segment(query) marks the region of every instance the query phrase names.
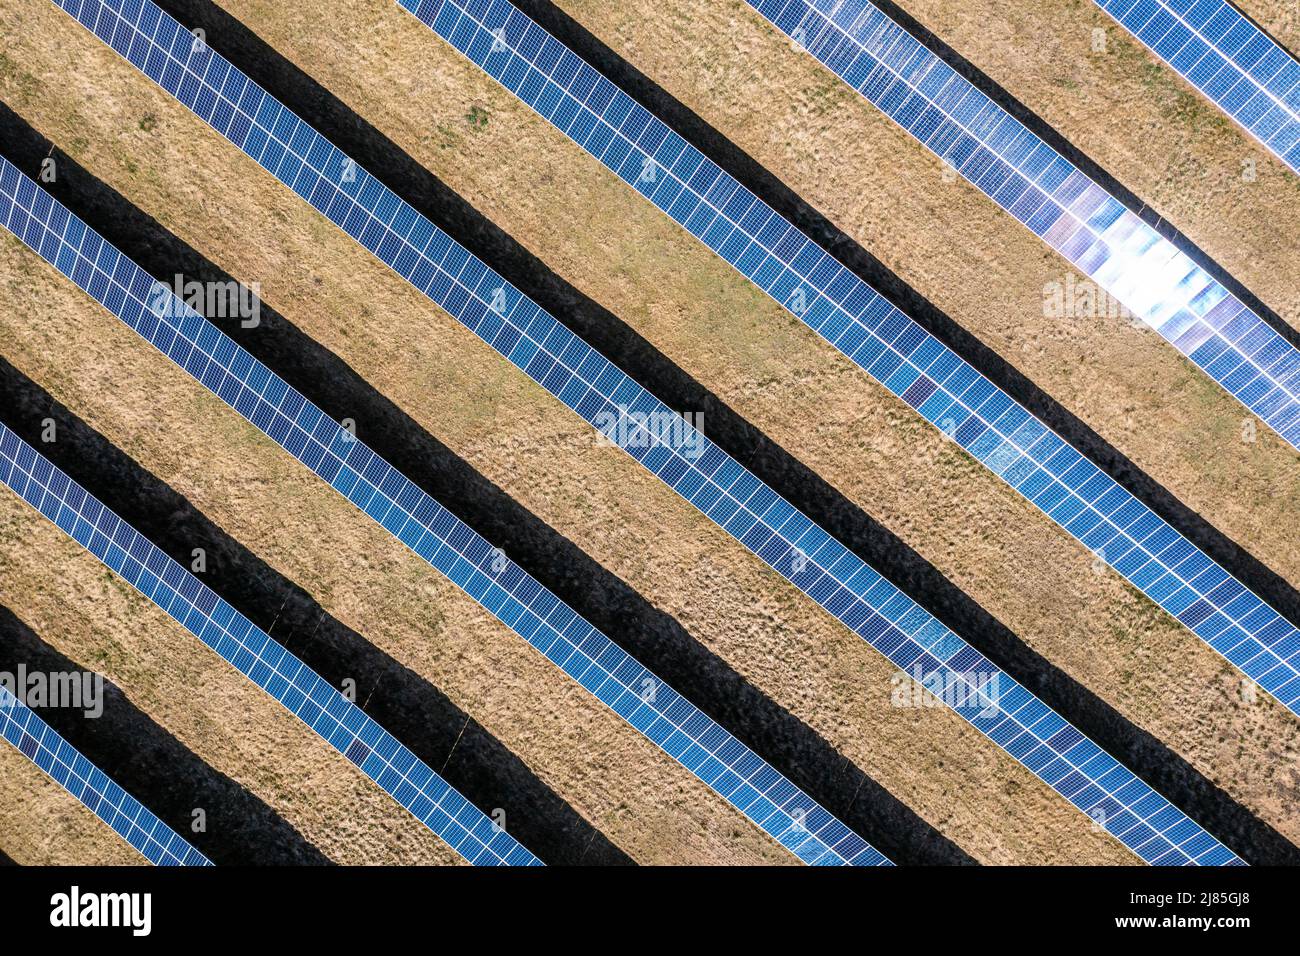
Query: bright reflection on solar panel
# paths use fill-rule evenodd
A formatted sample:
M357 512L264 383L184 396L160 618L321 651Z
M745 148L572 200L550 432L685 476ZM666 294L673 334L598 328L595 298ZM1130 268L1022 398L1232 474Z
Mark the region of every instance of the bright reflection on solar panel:
M1132 310L1293 446L1300 450L1300 351L1101 187L934 54L868 0L746 0L757 10L978 188ZM1188 314L1179 298L1167 302L1164 293L1185 286L1216 290L1223 303L1214 315ZM1168 266L1169 276L1153 277L1151 272Z

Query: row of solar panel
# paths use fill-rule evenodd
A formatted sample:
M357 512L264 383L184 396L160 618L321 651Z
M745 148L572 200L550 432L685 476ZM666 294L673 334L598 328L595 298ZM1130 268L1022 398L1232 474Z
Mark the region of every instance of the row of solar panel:
M1300 174L1300 63L1225 0L1094 0L1102 8L1173 69L1242 126L1296 172Z
M655 434L635 435L624 449L902 668L915 665L966 691L960 714L1147 860L1166 862L1238 862L1232 854L1036 698L1013 681L700 434L693 433L685 448L702 450L698 457ZM189 36L169 18L141 17L146 31L105 12L113 3L76 4L81 20L192 109L422 291L598 428L603 414L628 423L632 415L669 414L668 409L436 227L213 52L182 41ZM996 677L977 686L975 674Z
M468 861L477 864L537 864L536 858L338 691L106 507L5 426L0 423L0 482L7 486L281 704L357 766Z
M504 0L480 2L481 21L450 0L402 0L403 5L655 204L958 443L1289 708L1300 714L1300 632L1087 459L719 168Z
M961 76L867 0L751 0L749 4L802 44L811 54L1164 337L1291 444L1300 448L1300 352L1185 254Z
M153 280L4 160L0 160L0 221L130 326L441 572L806 863L867 865L887 862L883 856L706 715L608 639L486 541L212 325L177 299L155 297ZM373 752L373 727L358 737ZM312 688L320 693L324 683L311 674ZM335 745L353 757L346 740ZM241 618L236 634L247 625Z
M0 686L0 735L112 829L154 865L211 866L207 858L100 770L4 686ZM0 424L0 480L7 484L6 469L12 467L5 455L3 438L4 430Z

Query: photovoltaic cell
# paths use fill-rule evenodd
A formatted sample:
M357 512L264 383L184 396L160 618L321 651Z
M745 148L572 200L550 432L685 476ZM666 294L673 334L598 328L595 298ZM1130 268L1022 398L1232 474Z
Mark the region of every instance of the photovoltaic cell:
M449 0L402 0L402 5L751 280L990 469L1292 711L1300 714L1300 632L1090 461L689 144L505 0L480 0L468 11ZM1031 207L1015 207L1036 224ZM1222 315L1224 299L1207 316ZM789 12L780 23L795 31ZM1199 294L1192 306L1199 309L1207 300Z
M1178 810L694 429L686 441L670 441L645 429L644 421L671 417L671 411L207 47L195 44L181 26L153 5L87 0L66 5L71 13L191 109L578 414L608 434L622 436L621 447L897 665L943 680L952 708L1143 859L1155 863L1241 864L1241 860ZM483 570L485 556L464 569L479 591L490 593L495 582ZM51 238L48 258L60 256L61 243ZM394 523L403 533L424 534L401 520ZM379 474L406 481L381 462ZM120 8L132 14L128 21L113 11ZM369 468L369 451L356 465ZM235 395L245 378L229 384ZM343 487L352 488L354 468ZM391 514L386 500L379 514Z
M1224 0L1094 0L1102 8L1160 58L1295 171L1300 174L1300 65L1287 51Z
M1251 309L1115 198L946 64L868 0L746 0L867 99L1159 333L1288 442L1300 450L1300 353Z
M882 865L888 860L734 737L605 637L491 545L146 273L4 160L0 158L0 221L23 241L467 593L803 861L812 864ZM312 727L471 862L536 863L535 858L483 815L346 699L255 627L157 549L127 528L116 535L100 521L79 522L72 496L59 492L33 504Z
M208 859L101 771L6 688L0 685L0 735L156 866L212 866ZM0 475L5 466L0 463Z

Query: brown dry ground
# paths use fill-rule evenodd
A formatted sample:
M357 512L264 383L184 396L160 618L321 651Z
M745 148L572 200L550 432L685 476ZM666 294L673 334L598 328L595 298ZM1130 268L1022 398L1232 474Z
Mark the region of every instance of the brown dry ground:
M1295 840L1294 728L1277 706L1242 707L1231 671L1197 641L1111 577L1089 574L1090 556L979 467L943 446L911 413L387 0L342 1L332 20L335 36L318 30L319 10L245 0L221 4L383 131L563 276L630 324L739 411L908 542L1016 633L1156 734ZM260 282L269 304L338 354L454 451L664 610L983 862L1103 862L1131 858L952 715L887 706L889 667L619 454L597 447L571 416L375 263L171 100L39 0L0 3L9 68L1 96L77 159L232 274ZM1082 322L1065 329L1041 319L1041 287L1064 271L1022 230L965 185L943 185L935 161L836 81L794 54L741 4L572 3L563 5L598 35L784 179L905 278L1148 469L1157 479L1291 580L1296 467L1271 436L1237 448L1240 414L1153 336ZM614 727L603 740L519 712L581 692L543 672L544 702L489 685L484 650L527 669L530 652L498 628L488 639L464 640L460 661L434 646L422 615L401 619L392 584L405 555L335 572L326 556L295 554L294 532L323 533L350 520L315 497L310 509L289 505L305 477L229 425L221 440L238 441L238 461L192 474L200 450L215 447L192 410L233 418L160 360L157 368L135 355L141 348L92 304L62 317L43 312L60 278L42 288L42 311L62 333L95 346L82 362L52 347L54 331L5 355L262 557L313 593L327 609L444 689L636 859L721 859L753 832L732 818L726 840L697 839L688 857L679 830L709 794L688 779L665 794L635 780L623 796L637 806L621 830L593 789L618 787L626 750L642 742ZM459 640L482 612L426 569L415 568L439 642ZM184 414L134 415L127 408L172 376ZM340 545L346 557L384 553L385 541ZM99 376L118 383L111 402L84 385ZM755 80L750 57L761 57L774 81ZM473 105L487 111L486 129L464 121Z
M1133 862L1125 851L951 713L889 707L889 666L615 449L597 447L585 427L126 65L42 2L0 4L8 59L22 67L3 94L15 109L94 172L233 275L262 282L266 302L341 356L454 451L654 602L977 858L989 862ZM460 595L335 498L117 324L41 265L6 286L7 358L274 567L310 591L328 611L428 679L482 723L618 845L642 862L786 859L703 787L603 711ZM453 98L436 97L470 170L508 143L516 163L531 145L546 147L550 133L497 93L485 141L472 141L461 117L482 92L474 70L449 55L429 69L417 26L372 3L355 10L403 32L385 55L408 51L402 69L432 89L463 90ZM765 328L758 298L597 176L590 177L591 200L629 218L629 247L639 240L661 248L700 288L746 302L754 331ZM550 186L535 195L537 216L571 192L566 148L550 142L557 163ZM274 20L251 25L280 49L294 53ZM862 417L881 418L885 408L862 398ZM296 542L315 536L327 543L307 555ZM786 349L780 341L768 359L779 372ZM438 148L430 139L417 154L430 165ZM954 484L971 467L949 459ZM349 95L343 66L329 82ZM627 274L625 296L632 296L642 277ZM893 408L900 435L913 430ZM744 348L746 336L730 333L727 341Z

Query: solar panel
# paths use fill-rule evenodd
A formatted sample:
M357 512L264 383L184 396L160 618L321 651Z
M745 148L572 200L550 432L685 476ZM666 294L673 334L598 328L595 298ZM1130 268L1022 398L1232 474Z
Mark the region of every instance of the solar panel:
M1173 69L1296 172L1300 174L1300 62L1225 0L1094 0L1102 8Z
M645 420L674 417L668 408L402 200L216 53L194 45L182 26L146 1L128 22L116 14L117 0L69 3L77 18L178 99L560 400L599 429L616 422L621 447L896 665L934 675L960 699L945 703L1146 861L1160 863L1241 864L1235 855L1101 749L688 424L680 442L645 429ZM230 365L207 348L225 337L188 319L190 332L207 335L207 346L165 327L160 342L246 416L261 414L260 392L281 415L264 414L258 427L307 428L294 453L359 503L427 558L439 541L425 536L435 529L407 507L423 493L371 452L340 447L331 421L320 443L310 433L327 420L281 382L272 389L255 364ZM107 305L114 301L140 334L155 335L165 323L155 323L139 302L125 306L131 287L119 282L90 285L95 268L77 273L73 245L84 247L82 230L46 229L47 212L27 219L35 204L18 199L19 226L33 232L31 246ZM468 563L442 547L433 556L478 592L491 595L514 616L519 609L507 592L499 594L501 574L485 572L490 554L485 541ZM114 250L102 272L123 268ZM143 289L149 280L136 270L127 275Z
M0 423L0 483L8 487L310 727L468 861L477 865L540 865L540 861L338 691L106 507L5 426Z
M1138 316L1293 446L1300 448L1300 351L1180 250L926 48L867 0L746 0L755 8L918 140Z
M163 287L4 160L0 158L0 221L101 303L442 573L804 862L812 864L888 865L888 860L728 732L601 633L480 536ZM368 717L367 729L331 743L384 785L389 751L401 745L381 731ZM239 645L216 644L217 651L242 670L242 646L260 647L271 639L240 617L232 635ZM337 707L344 698L304 667L310 687L287 688L295 703L313 694L329 694ZM160 573L151 566L141 570L139 558L124 569L107 563L148 595L136 581L141 574L153 586ZM485 849L513 864L524 851L489 841ZM180 568L140 538L151 557L175 574ZM159 313L155 288L167 294L170 305ZM208 614L229 630L225 610ZM406 807L409 792L390 790ZM435 777L430 786L442 794L446 784ZM401 747L403 765L414 757ZM349 705L353 721L365 716ZM247 627L256 637L240 636Z
M6 688L0 685L0 735L156 866L212 866L207 858L106 775Z
M505 0L477 3L477 20L451 1L401 0L405 7L543 116L966 450L1293 712L1300 714L1300 631L1050 429L717 166ZM1221 315L1225 299L1206 316Z

